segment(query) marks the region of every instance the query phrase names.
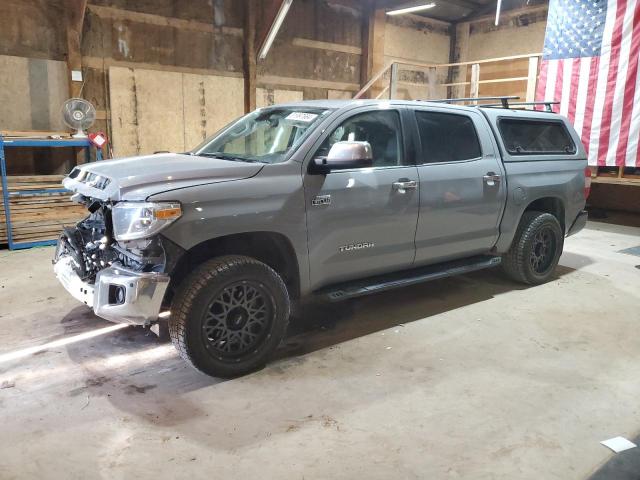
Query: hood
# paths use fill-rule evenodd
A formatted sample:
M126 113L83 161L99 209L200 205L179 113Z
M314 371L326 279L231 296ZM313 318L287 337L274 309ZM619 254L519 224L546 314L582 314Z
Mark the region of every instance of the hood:
M248 178L257 174L262 168L264 164L234 161L180 154L159 154L104 161L99 161L76 167L63 181L63 187L88 197L114 201L125 200L145 200L148 196L167 191L186 187Z

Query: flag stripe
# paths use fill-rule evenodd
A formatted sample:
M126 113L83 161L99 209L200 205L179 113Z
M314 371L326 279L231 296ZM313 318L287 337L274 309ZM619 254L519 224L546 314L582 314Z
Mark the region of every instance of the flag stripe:
M616 0L611 0L608 7L603 36L603 43L598 64L598 71L596 75L597 81L595 89L595 97L593 109L592 125L588 155L588 160L590 165L598 165L598 150L602 123L602 119L605 102L606 87L608 76L611 48L611 42L616 18L617 4Z
M560 113L564 116L568 116L570 95L570 89L572 80L571 76L573 68L574 58L568 58L563 61L562 83L561 87L560 108Z
M567 116L571 123L575 123L575 114L577 106L577 94L579 85L580 73L583 58L577 58L573 60L572 67L570 75L570 87L568 103L568 109Z
M638 148L640 140L640 68L638 68L635 80L635 91L633 99L632 110L629 133L628 137L629 141L626 153L626 166L636 166L640 167L640 148ZM637 54L636 56L636 60L638 63Z
M580 68L578 76L578 84L574 126L580 138L583 139L583 131L586 107L590 90L589 75L591 63L591 57L582 57L580 60Z
M591 149L591 139L596 97L597 95L597 72L599 71L600 57L591 58L588 81L588 95L586 100L582 140L589 159L589 164L592 164L590 153Z
M536 89L536 99L540 99L545 100L545 96L547 80L548 66L549 61L543 61L540 67L540 70L538 82ZM535 106L535 109L541 110L544 108L541 106Z
M552 99L554 101L561 101L562 97L563 87L564 63L569 60L560 59L562 60L556 60L557 64L556 68L556 72L555 87ZM559 112L562 105L554 105L553 109L555 112Z
M618 0L616 16L611 43L611 54L609 66L607 73L601 71L601 75L606 75L607 80L605 88L605 102L603 108L603 114L601 122L600 139L597 158L598 165L606 165L606 159L609 146L609 141L613 108L613 103L616 86L616 81L618 72L621 49L620 44L622 36L623 24L627 0Z
M623 34L621 58L630 60L622 61L618 78L618 83L616 87L616 95L612 119L612 132L618 132L618 134L611 135L609 149L607 156L607 164L622 166L626 165L626 153L629 137L629 131L632 109L627 107L633 105L632 101L635 91L635 79L637 75L638 55L633 55L633 52L638 52L640 48L640 28L638 28L640 20L640 9L636 0L630 0L625 17L625 24Z

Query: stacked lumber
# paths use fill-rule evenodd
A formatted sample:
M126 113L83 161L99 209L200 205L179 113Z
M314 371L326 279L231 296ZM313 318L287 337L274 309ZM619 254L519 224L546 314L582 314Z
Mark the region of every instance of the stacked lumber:
M26 194L22 196L11 195L10 204L13 242L27 242L56 239L64 225L73 225L88 214L85 207L74 203L70 201L70 193L48 193ZM62 188L63 175L42 175L38 176L7 176L9 192L24 192L30 190L53 190ZM0 245L6 245L8 241L6 219L2 197L2 187L0 183Z

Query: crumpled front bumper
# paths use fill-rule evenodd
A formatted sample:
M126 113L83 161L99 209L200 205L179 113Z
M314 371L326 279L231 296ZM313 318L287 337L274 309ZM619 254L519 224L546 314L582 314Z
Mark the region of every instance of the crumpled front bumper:
M165 274L152 272L136 272L120 267L113 266L102 270L98 273L94 285L84 281L75 273L72 267L73 259L67 254L57 259L54 265L55 274L64 287L73 297L91 307L96 315L112 322L139 325L148 325L158 319L163 298L169 282L169 276Z

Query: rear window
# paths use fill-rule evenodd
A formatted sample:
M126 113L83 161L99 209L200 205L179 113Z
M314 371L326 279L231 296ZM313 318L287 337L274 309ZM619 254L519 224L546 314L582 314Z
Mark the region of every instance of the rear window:
M422 163L450 162L478 158L482 155L477 134L472 121L469 116L428 111L415 111L422 146L423 156Z
M554 121L539 121L512 119L501 119L499 123L499 128L503 141L508 152L513 155L558 154L572 154L576 153L576 147L566 128L562 122Z

